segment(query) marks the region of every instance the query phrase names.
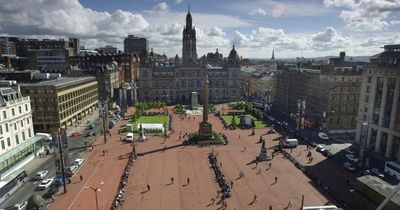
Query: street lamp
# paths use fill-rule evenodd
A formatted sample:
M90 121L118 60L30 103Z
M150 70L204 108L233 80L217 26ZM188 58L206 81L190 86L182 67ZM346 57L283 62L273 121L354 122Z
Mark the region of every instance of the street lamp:
M104 183L103 179L97 186L96 188L91 187L87 186L83 188L86 189L90 189L94 191L95 193L96 205L96 209L99 210L98 203L98 199L97 192L100 192L101 191L99 187L99 185L105 184Z

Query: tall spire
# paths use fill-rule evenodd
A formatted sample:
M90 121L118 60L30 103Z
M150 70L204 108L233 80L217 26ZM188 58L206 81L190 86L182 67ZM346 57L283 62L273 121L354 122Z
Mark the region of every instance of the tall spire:
M274 52L274 48L273 50L271 60L275 60Z
M188 14L190 14L190 4L188 4Z

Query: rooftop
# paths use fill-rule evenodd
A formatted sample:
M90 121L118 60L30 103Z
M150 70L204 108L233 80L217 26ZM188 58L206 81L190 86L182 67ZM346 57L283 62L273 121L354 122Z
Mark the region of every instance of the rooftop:
M56 89L62 88L67 86L84 84L85 83L89 82L96 81L95 77L62 77L62 78L50 80L32 80L32 82L28 83L21 83L20 86L23 87L29 87L50 86L58 88Z

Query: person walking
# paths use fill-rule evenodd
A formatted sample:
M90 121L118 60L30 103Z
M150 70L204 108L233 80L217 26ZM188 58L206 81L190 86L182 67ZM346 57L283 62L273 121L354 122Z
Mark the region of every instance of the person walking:
M277 183L278 179L277 175L276 177L275 175L275 183Z
M151 188L150 184L147 184L147 192L150 191Z
M272 163L270 161L269 166L270 169L272 167Z
M171 184L175 183L174 182L174 177L170 177L172 178L169 180L171 180Z
M272 210L272 206L270 204L269 206L269 210Z
M105 150L101 151L103 152L103 156L105 156Z
M185 185L189 185L190 182L190 178L188 176L187 180L187 184Z
M83 181L83 177L84 176L80 175L80 181Z
M287 208L293 207L292 206L292 200L293 199L289 198L289 202Z
M252 203L256 203L257 201L257 196L258 195L254 194Z
M230 184L230 188L233 189L233 181L231 181Z

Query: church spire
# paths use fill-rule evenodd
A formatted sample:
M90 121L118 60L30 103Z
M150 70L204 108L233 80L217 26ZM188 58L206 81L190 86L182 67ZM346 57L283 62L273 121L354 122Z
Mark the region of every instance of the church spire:
M271 60L275 60L274 52L274 48L273 50Z

